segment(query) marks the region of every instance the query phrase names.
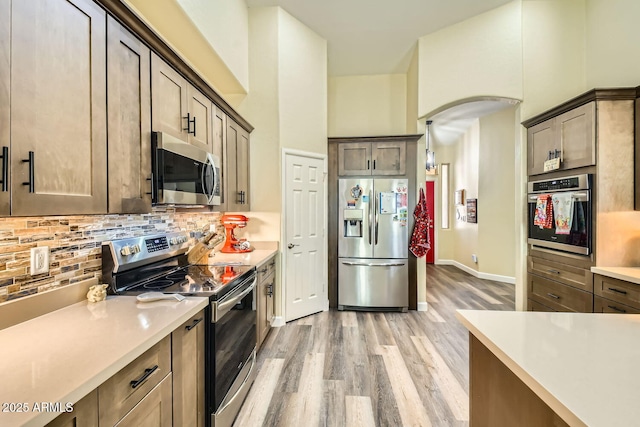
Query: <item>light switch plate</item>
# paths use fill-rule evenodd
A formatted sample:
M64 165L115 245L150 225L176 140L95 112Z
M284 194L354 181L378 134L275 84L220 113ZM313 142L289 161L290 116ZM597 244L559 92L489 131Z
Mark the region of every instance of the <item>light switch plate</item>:
M49 246L43 246L41 247L31 248L30 253L30 274L33 275L47 273L49 270Z

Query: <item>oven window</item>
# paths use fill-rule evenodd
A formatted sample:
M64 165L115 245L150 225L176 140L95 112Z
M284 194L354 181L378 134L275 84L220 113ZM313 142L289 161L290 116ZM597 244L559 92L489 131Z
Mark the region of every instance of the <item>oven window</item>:
M590 201L574 201L573 216L570 233L568 234L557 234L555 227L555 217L553 227L549 229L545 228L541 228L533 223L535 216L536 202L530 202L528 211L528 237L541 242L536 244L544 247L544 242L556 243L590 249L590 230L591 226Z
M213 380L214 394L214 412L217 411L226 394L255 347L256 343L256 314L253 307L254 290L247 295L216 323L211 324L214 341L213 348L215 352L214 370L215 376Z

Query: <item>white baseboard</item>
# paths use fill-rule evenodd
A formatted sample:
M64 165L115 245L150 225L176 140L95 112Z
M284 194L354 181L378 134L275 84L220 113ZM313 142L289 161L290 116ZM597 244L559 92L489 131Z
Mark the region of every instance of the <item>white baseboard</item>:
M471 275L478 278L483 279L501 282L515 285L515 277L506 276L480 272L469 267L457 261L453 260L437 260L435 263L438 265L451 265L456 267L461 270L466 272Z
M281 316L274 316L272 320L271 325L273 327L280 327L285 326L286 322L285 322L283 317Z
M417 309L417 311L428 311L428 303L426 302L418 302Z

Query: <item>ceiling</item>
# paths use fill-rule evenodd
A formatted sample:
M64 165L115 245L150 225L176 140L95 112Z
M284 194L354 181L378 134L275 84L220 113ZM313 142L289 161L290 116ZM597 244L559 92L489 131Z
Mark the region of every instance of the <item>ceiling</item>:
M328 41L328 76L363 75L402 73L407 71L416 42L420 37L507 3L512 0L400 0L396 1L382 0L247 0L248 7L271 6L280 6Z

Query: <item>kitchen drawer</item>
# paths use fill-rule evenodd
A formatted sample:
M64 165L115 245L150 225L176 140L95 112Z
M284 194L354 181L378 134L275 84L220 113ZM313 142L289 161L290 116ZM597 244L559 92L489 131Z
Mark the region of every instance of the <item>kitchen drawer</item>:
M549 312L554 312L557 311L553 309L532 299L528 299L527 302L527 311Z
M622 314L626 313L631 314L640 314L640 310L620 303L615 301L609 300L595 295L594 300L594 313L618 313Z
M114 426L117 427L138 427L142 426L157 427L172 427L172 377L170 373L154 388L130 411Z
M275 255L274 255L257 269L258 276L257 281L258 284L262 283L268 276L275 272L275 267L276 259Z
M566 264L560 260L556 261L536 257L528 256L528 272L549 279L589 292L593 292L593 275L590 270Z
M593 312L593 294L541 277L532 274L528 274L528 298L546 306L554 310L561 311L586 312Z
M171 339L170 335L155 345L98 387L99 411L100 425L113 426L126 414L130 411L157 385L164 379L171 370Z
M625 281L596 274L594 276L594 293L599 296L606 298L637 309L640 309L640 285Z

